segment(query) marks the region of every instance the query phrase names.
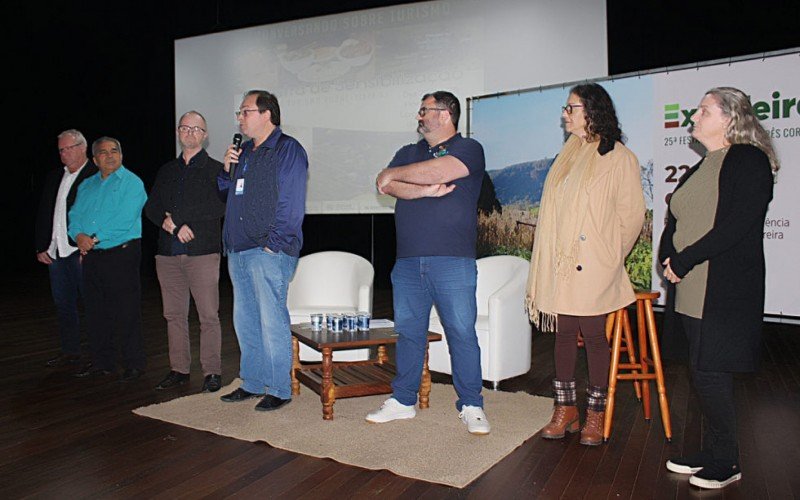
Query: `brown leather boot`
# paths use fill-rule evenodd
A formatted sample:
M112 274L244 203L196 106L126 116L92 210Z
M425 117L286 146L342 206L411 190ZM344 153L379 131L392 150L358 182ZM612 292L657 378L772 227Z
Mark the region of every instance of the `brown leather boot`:
M586 419L583 428L581 429L580 442L581 444L589 446L597 446L603 443L603 438L604 412L600 412L589 409L587 409Z
M542 438L549 439L560 439L564 437L566 432L574 433L579 430L579 416L577 406L569 406L555 405L553 415L550 422L542 429L541 434Z

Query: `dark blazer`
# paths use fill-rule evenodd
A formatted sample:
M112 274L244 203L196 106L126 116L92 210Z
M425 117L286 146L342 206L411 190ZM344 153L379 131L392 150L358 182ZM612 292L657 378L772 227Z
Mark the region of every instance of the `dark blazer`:
M679 253L672 244L677 221L669 210L665 229L660 241L659 262L670 258L670 265L677 276L682 277L703 261L709 261L706 293L702 318L698 368L708 371L743 372L755 371L760 363L765 290L765 263L763 245L763 227L769 203L772 199L774 181L768 158L764 152L751 145L738 144L731 146L722 163L719 178L719 197L712 230ZM674 287L670 287L663 331L663 348L667 356L685 353L686 338L680 321L675 318L674 303ZM680 181L676 192L698 168L699 162Z
M35 245L36 253L44 252L49 248L52 238L53 220L57 195L64 172L64 166L51 170L47 175L44 183L38 210L35 228ZM90 158L72 185L68 194L66 209L68 213L76 198L79 185L87 178L97 173L98 169Z
M217 195L217 176L223 165L209 156L205 150L201 150L191 160L191 165L187 168L181 156L172 160L161 167L144 208L146 217L161 228L166 212L170 213L177 230L185 224L193 231L195 238L186 244L187 254L191 256L204 255L221 252L221 219L225 211L225 205ZM172 256L172 244L176 237L160 229L158 243L158 255ZM181 191L180 178L185 169L185 176Z

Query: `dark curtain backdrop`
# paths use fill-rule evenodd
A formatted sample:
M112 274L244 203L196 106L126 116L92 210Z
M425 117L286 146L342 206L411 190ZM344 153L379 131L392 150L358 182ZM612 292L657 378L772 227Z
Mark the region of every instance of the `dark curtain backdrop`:
M4 120L3 148L9 152L2 183L3 275L47 272L35 262L33 247L33 225L44 173L57 166L56 135L66 128L80 128L90 141L103 134L118 138L123 145L124 163L138 172L149 189L159 166L174 154L174 96L173 41L178 38L288 20L410 2L386 0L294 1L201 0L192 2L114 1L60 2L54 5L26 1L3 7L4 32L6 36ZM797 3L786 1L653 2L607 1L609 73L614 74L800 46L800 32L797 28ZM394 255L394 228L391 215L335 216L309 216L305 222L306 243L304 253L330 249L348 250L375 261L377 286L385 289ZM145 220L143 271L151 274L156 228Z

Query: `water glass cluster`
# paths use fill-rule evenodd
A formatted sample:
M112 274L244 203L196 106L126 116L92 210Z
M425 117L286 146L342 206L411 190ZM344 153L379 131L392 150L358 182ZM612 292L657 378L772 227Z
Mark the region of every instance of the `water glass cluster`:
M354 332L359 331L369 331L371 315L367 312L360 312L356 313L314 313L310 315L312 331L321 331L326 328L329 332L340 333L344 331Z

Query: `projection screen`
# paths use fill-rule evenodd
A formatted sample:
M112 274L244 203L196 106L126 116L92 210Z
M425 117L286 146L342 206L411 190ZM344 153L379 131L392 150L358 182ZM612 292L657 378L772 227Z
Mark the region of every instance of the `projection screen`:
M198 110L207 117L209 136L208 152L220 160L237 128L234 114L245 90L266 88L280 99L283 131L297 138L310 155L307 213L385 213L393 211L393 198L376 194L373 180L401 145L417 141L415 112L422 94L437 90L452 90L462 101L469 96L548 84L607 74L605 2L526 0L438 0L307 19L183 39L175 41L175 75L176 117L189 110ZM463 108L459 130L466 129L466 112Z

